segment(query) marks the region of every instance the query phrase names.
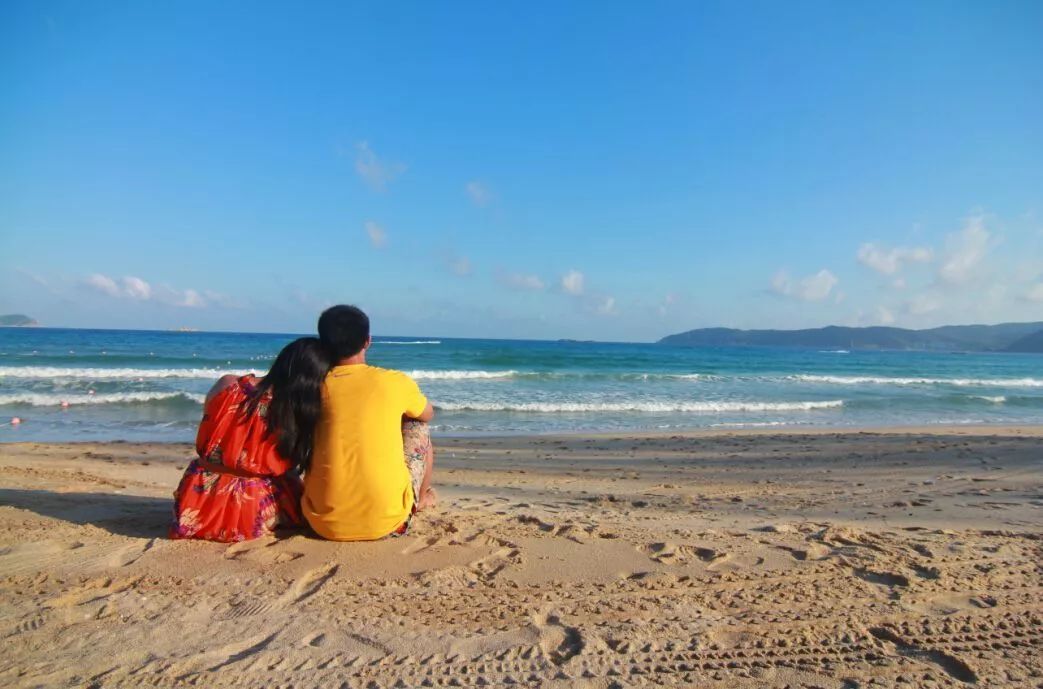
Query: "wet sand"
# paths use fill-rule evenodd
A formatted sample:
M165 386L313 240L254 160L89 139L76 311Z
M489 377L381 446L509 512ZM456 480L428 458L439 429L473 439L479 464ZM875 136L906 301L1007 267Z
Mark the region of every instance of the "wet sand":
M165 540L171 493L193 452L188 444L0 444L0 633L4 638L0 683L13 687L379 687L462 686L601 687L1043 687L1043 428L958 428L866 432L766 432L457 439L438 443L437 479L442 504L419 517L411 536L376 543L334 544L295 534L232 545Z

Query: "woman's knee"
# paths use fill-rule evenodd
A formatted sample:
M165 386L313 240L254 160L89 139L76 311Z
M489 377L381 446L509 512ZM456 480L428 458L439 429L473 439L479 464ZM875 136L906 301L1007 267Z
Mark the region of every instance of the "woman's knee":
M407 456L421 456L426 458L433 454L429 424L425 422L409 419L405 419L402 425L403 444Z

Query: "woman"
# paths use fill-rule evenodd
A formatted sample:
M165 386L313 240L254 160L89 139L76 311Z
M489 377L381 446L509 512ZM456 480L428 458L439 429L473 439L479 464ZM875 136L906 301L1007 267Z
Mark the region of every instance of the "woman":
M269 534L278 526L298 526L303 523L300 510L302 484L296 468L307 466L311 458L314 431L321 414L322 383L332 364L317 338L305 337L290 343L280 352L266 377L224 375L208 393L196 441L197 458L189 464L175 494L175 509L170 538L195 538L225 542L246 540Z

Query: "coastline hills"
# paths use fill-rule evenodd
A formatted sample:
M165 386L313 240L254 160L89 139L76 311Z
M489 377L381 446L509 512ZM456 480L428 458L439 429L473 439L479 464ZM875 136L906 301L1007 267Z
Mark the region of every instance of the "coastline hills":
M844 350L914 350L964 352L1020 352L1043 353L1043 322L984 325L945 326L921 330L879 326L871 327L828 326L821 328L794 330L743 330L727 328L701 328L667 336L659 340L658 344L689 347L738 346L798 347Z
M39 325L38 321L30 317L23 314L8 314L4 315L0 315L0 327L30 327Z

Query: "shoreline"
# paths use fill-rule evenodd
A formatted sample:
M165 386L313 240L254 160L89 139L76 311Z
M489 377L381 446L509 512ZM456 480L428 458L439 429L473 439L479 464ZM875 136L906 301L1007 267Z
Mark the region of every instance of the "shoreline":
M526 439L613 438L625 436L646 439L656 439L676 437L689 438L733 436L853 435L925 435L929 436L948 435L1010 435L1043 437L1043 422L1036 424L957 424L940 423L936 425L834 426L787 426L720 428L699 427L687 429L659 430L638 429L633 430L574 431L538 433L531 432L505 433L500 432L457 434L443 434L432 430L433 438L440 441L505 440L519 441ZM16 440L0 440L0 449L6 446L33 445L195 445L193 440L175 441L160 440L154 441L116 439L112 440Z
M406 537L365 543L331 543L296 532L235 544L167 540L172 491L194 451L191 443L0 443L0 601L7 623L0 681L11 687L343 686L516 686L601 689L635 686L746 688L886 686L1036 686L1043 675L1043 578L1038 567L1043 554L1043 426L959 427L889 430L728 429L714 431L436 439L437 509L420 513Z

